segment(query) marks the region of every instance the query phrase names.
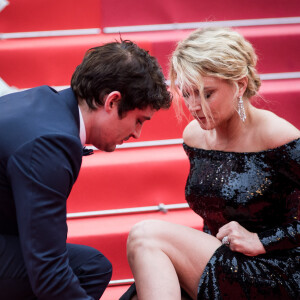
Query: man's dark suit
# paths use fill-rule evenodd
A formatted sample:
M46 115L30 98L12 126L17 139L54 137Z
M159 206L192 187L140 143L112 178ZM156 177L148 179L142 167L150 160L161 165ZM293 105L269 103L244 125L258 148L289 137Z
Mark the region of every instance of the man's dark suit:
M0 299L4 299L1 290L5 287L7 279L13 279L1 265L1 261L13 261L8 252L8 248L20 247L20 252L25 264L24 269L29 279L33 291L38 299L62 299L66 300L85 299L96 299L101 293L91 298L81 286L86 279L80 279L80 274L76 276L73 272L85 272L77 266L80 271L72 269L69 246L66 247L67 226L66 221L66 200L78 175L82 160L82 147L79 135L79 111L77 101L71 89L58 92L46 86L0 97ZM98 252L92 256L101 256L99 260L108 281L111 275L111 264Z

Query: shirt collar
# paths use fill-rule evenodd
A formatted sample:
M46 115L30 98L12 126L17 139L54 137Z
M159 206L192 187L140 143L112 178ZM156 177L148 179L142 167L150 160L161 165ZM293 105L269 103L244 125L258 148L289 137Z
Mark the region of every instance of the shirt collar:
M85 145L86 141L86 131L84 122L81 111L79 106L78 105L79 110L80 126L79 134L82 145L83 146Z

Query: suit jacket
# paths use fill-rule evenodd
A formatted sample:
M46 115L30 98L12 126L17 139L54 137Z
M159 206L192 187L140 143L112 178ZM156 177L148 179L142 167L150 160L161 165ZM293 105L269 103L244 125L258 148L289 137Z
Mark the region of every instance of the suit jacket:
M78 280L69 265L66 247L67 228L66 219L66 200L78 175L82 160L82 147L79 135L79 113L77 101L71 89L67 89L60 92L46 86L36 88L0 97L0 234L18 235L28 274L34 292L40 299L81 299L91 299L81 287Z

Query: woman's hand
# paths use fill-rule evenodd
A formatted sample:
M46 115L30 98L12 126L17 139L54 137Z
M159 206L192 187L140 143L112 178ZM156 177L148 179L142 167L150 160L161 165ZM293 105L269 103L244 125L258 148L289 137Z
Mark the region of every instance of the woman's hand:
M240 225L238 222L233 221L226 224L220 228L216 236L221 242L224 237L228 236L229 248L233 251L239 252L249 256L254 256L266 253L264 247L259 239L257 234L250 232Z

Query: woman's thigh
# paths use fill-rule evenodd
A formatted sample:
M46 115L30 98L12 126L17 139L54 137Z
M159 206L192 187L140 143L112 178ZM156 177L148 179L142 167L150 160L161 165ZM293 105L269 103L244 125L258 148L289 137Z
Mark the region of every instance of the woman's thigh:
M169 258L174 266L179 279L180 284L194 299L197 294L199 281L206 265L217 248L221 246L221 242L216 238L201 231L181 225L155 220L141 222L135 225L132 230L128 240L129 250L130 248L130 243L139 238L143 240L144 245L147 247L153 247L161 249Z

